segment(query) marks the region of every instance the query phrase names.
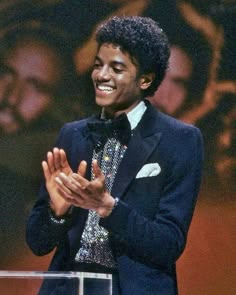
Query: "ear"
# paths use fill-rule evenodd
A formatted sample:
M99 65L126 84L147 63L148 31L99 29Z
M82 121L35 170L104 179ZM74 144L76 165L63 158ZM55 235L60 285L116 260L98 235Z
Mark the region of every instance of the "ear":
M141 75L140 80L140 87L142 90L146 90L149 86L150 88L150 86L155 78L155 74L153 73L147 73L149 74L145 74Z

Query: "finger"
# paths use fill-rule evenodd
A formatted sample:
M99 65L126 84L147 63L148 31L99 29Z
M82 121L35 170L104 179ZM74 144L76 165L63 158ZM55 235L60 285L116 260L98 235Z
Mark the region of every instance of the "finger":
M79 207L83 207L84 209L84 204L85 202L82 195L77 194L73 194L73 193L68 191L68 188L61 186L60 185L58 181L58 186L57 190L60 195L64 200L72 205Z
M62 188L63 187L58 186L57 191L63 199L67 202L71 204L74 204L74 200L75 201L72 195L70 194Z
M62 149L59 150L60 156L60 166L63 168L67 166L69 166L69 165L65 151Z
M48 165L46 161L43 161L42 163L42 167L44 175L46 181L49 181L51 175L49 170Z
M103 173L98 164L98 161L97 160L93 160L92 164L93 168L93 170L95 178L99 178L100 179L103 181L104 181L105 177Z
M74 174L73 172L72 177L76 182L76 185L83 190L87 188L88 187L90 182L85 178L79 174L75 173Z
M61 176L59 176L55 178L56 184L57 182L58 186L63 193L68 194L71 198L72 192L70 189L71 188L68 188L60 177Z
M54 173L55 170L54 161L53 153L52 152L48 152L47 155L47 163L49 171L51 174Z
M81 192L81 187L80 183L73 178L74 177L68 176L64 173L60 173L58 176L59 179L64 186L72 192L76 194L80 194Z
M87 168L87 162L85 161L81 161L78 168L77 173L81 175L83 178L85 176Z
M54 149L53 147L53 151L54 165L56 170L60 169L61 166L60 155L59 149L55 147Z

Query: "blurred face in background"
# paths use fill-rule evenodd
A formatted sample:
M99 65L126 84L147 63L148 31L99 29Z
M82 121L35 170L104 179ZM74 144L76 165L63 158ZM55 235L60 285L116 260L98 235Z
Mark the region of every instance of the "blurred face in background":
M188 93L188 84L191 78L192 72L192 62L190 58L182 48L175 46L171 46L171 53L169 61L169 68L163 81L158 89L155 93L154 96L149 99L152 104L158 109L168 114L173 115L179 110L184 103L187 97Z
M7 134L16 132L31 122L39 118L50 106L53 100L55 92L61 78L61 62L56 51L40 41L30 40L17 42L16 47L9 50L0 63L0 133L4 133Z

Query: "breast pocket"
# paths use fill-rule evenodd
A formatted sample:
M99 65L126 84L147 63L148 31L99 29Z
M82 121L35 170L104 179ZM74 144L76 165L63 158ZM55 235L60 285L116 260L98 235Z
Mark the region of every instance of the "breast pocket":
M162 193L162 180L161 178L158 174L157 176L137 178L132 182L127 194L124 199L124 201L128 203L130 207L132 207L136 209L141 214L147 217L154 217L158 208L159 203Z

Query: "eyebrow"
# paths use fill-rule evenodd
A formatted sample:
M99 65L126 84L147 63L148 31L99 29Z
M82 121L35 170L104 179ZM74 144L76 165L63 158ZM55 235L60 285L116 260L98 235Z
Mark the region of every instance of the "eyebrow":
M117 66L121 66L125 68L127 68L126 64L120 61L119 61L113 60L115 61L111 61L111 63L114 67L114 65ZM103 62L101 58L98 56L96 56L95 58L95 62L97 59L99 62Z

